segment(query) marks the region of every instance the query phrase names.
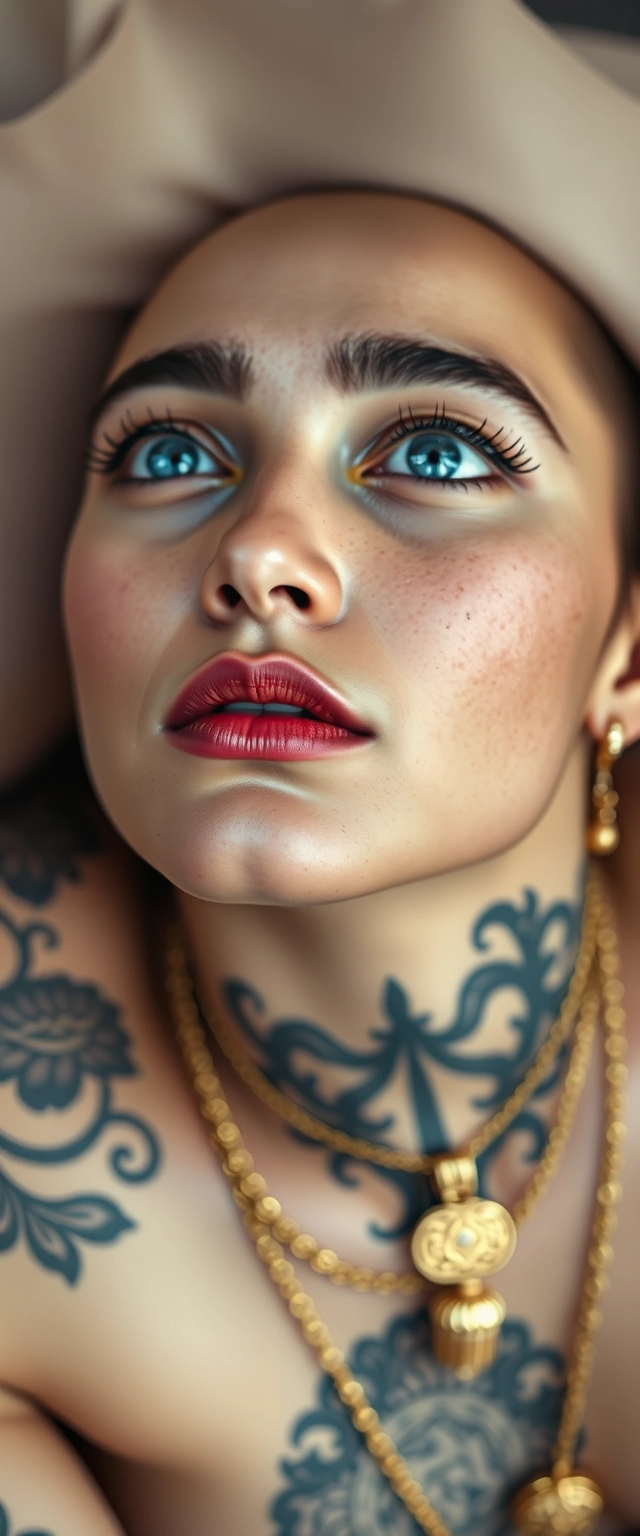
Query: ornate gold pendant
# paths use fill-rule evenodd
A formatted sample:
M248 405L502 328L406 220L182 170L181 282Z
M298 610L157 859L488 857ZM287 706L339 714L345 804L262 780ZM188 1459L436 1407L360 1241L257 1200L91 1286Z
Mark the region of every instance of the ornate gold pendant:
M438 1159L433 1177L434 1185L444 1203L426 1213L414 1231L411 1248L414 1265L426 1279L446 1289L430 1298L429 1309L432 1325L432 1344L434 1356L463 1379L469 1379L488 1367L495 1358L500 1330L506 1311L501 1295L483 1285L483 1279L501 1269L512 1256L516 1241L516 1228L508 1211L498 1203L477 1197L477 1172L474 1160L469 1158Z
M543 1476L526 1485L512 1503L510 1512L517 1529L525 1536L589 1536L604 1510L603 1499L597 1484L585 1474L572 1473L554 1480L551 1476Z

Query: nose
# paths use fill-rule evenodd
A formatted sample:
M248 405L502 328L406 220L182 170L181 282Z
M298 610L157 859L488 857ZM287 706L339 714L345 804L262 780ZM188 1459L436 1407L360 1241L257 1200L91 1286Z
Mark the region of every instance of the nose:
M314 485L308 471L290 464L264 468L256 479L246 508L221 537L215 556L202 577L200 596L203 611L217 623L230 623L245 615L265 624L279 617L293 617L311 626L336 623L344 608L344 586L336 556L330 547L330 519L322 516L322 493L314 494Z

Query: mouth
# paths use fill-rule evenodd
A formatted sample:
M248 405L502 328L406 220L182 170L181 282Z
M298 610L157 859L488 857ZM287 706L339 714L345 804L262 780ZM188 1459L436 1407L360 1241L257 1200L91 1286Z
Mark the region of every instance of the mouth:
M166 717L165 730L172 744L196 755L225 759L240 758L293 761L340 752L371 740L374 734L337 692L319 676L290 657L275 654L253 658L228 651L199 670L180 692Z

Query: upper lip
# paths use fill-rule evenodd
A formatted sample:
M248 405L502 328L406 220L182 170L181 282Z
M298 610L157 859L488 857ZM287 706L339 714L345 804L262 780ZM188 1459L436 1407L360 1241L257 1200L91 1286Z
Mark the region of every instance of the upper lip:
M164 724L167 729L178 729L228 703L244 701L260 704L276 702L298 706L323 721L361 735L373 735L371 729L355 713L331 685L304 665L286 655L274 654L251 657L236 652L226 652L207 663L193 675L180 691L170 708Z

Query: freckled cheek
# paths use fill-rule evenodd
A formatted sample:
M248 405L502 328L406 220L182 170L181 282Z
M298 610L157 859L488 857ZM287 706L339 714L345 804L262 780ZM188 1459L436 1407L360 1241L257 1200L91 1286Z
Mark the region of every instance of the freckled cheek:
M472 548L448 545L409 563L406 558L387 565L387 579L377 607L376 626L389 654L405 676L414 694L417 686L425 716L433 727L435 711L442 725L463 714L467 728L477 719L485 728L489 710L494 722L501 718L525 733L571 704L579 711L600 641L590 624L591 586L585 562L575 548L549 537L517 542L498 536Z
M175 570L171 581L150 550L132 558L130 548L125 555L112 541L77 539L71 544L66 563L63 592L64 617L75 677L84 706L87 694L95 704L110 699L123 700L145 686L172 630L172 616L176 608Z

